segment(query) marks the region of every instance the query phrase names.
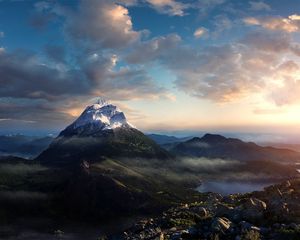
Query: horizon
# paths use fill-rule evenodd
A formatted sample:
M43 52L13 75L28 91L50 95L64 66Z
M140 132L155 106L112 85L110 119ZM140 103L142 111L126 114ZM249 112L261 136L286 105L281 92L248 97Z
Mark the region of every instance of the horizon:
M0 70L1 74L0 105L0 133L19 133L36 135L47 133L58 133L77 118L89 102L99 96L107 99L121 108L131 123L143 132L185 136L207 132L224 134L228 136L238 136L242 139L267 139L286 142L300 142L297 136L300 132L299 118L300 96L300 6L297 10L292 1L268 0L264 1L206 0L202 1L156 0L80 1L35 1L0 1Z

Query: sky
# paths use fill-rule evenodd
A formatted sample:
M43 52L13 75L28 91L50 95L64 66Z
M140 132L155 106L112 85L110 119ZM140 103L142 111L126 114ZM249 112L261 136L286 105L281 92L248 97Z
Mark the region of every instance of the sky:
M89 0L43 1L1 0L0 5L0 133L19 132L57 132L76 119L87 105L91 104L98 97L104 98L119 106L125 113L130 122L142 131L151 132L191 131L270 133L279 134L300 134L300 0L192 0L188 1L170 0Z

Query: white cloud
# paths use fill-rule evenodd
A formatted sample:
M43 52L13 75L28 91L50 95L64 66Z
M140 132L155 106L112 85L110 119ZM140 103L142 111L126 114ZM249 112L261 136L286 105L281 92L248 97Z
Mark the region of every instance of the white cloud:
M201 38L207 36L208 32L208 29L207 29L203 27L200 27L196 29L193 35L194 35L195 38Z
M291 15L290 14L289 19L295 21L300 21L300 15L294 14L295 15Z
M277 88L273 90L270 96L278 106L288 105L290 104L299 103L300 101L300 79L293 79L287 78L284 82L283 86Z
M6 34L2 31L0 31L0 38L3 38L5 35Z
M286 18L274 16L264 17L249 17L244 19L244 22L249 25L255 25L260 26L266 29L273 30L277 30L290 33L297 32L300 30L300 16L298 15L292 15Z
M171 16L183 16L186 14L185 11L186 9L190 8L190 5L185 3L180 2L175 0L146 0L154 9L161 13L167 14Z

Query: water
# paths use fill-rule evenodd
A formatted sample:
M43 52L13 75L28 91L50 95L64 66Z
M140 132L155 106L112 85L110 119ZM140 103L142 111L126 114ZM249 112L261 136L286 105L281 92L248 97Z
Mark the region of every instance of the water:
M214 181L207 181L202 183L197 189L200 192L215 192L224 195L239 193L244 193L263 190L265 186L266 187L273 184L274 183L268 182L251 182L243 181L231 180L233 181L227 180L228 181L220 180L216 180Z

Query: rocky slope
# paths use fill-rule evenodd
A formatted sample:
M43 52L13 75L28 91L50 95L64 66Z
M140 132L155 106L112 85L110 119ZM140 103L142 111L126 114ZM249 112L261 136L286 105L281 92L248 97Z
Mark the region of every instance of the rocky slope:
M264 189L264 191L251 193L243 195L239 194L234 195L222 196L218 194L212 193L203 194L197 203L183 204L177 207L172 208L162 213L160 217L153 219L146 219L139 222L126 231L122 236L123 239L193 239L226 239L239 240L243 239L247 240L270 239L276 240L285 239L300 239L300 206L299 202L300 196L300 180L296 179L279 184L271 186Z

